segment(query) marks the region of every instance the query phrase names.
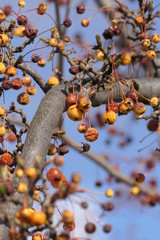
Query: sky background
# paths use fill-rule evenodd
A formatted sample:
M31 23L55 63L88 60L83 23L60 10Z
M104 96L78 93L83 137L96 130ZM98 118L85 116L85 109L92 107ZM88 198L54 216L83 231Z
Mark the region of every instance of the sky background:
M65 157L65 164L62 168L63 173L69 181L72 172L78 172L82 174L82 181L80 186L90 190L103 192L107 189L111 187L115 190L120 189L123 195L119 197L113 197L113 201L115 205L115 209L111 212L107 213L99 222L112 224L114 230L109 234L104 234L101 228L100 223L96 223L97 229L96 233L87 237L93 240L101 239L102 240L117 240L117 238L122 240L158 240L160 233L159 223L160 217L160 205L154 207L146 206L142 206L137 198L130 195L129 188L122 184L117 184L113 179L112 183L107 183L108 174L102 169L83 156L83 154L79 154L70 148L70 152ZM126 116L119 116L114 126L118 132L122 132L126 135L132 138L132 142L124 147L119 147L120 142L125 138L119 135L113 136L108 133L109 126L99 129L99 138L96 142L91 144L91 151L101 154L106 154L110 156L109 161L114 165L120 166L120 170L124 173L128 175L135 169L139 171L143 169L143 165L139 163L141 158L148 158L152 150L159 146L159 141L155 142L152 146L139 153L138 150L156 139L158 135L155 132L140 145L140 140L149 133L146 126L147 122L143 120L135 121L133 113L130 113ZM86 195L76 196L72 198L73 206L69 201L65 202L61 202L58 204L61 209L74 207L76 214L77 228L75 237L85 237L86 235L83 229L86 222L86 214L89 221L94 221L96 216L100 216L101 212L98 204L94 199L95 197L100 199L100 201L105 201L109 200L104 195L95 195L91 196ZM80 23L83 17L89 17L95 12L89 11L82 15L76 14L76 6L81 2L77 0L72 0L72 9L70 12L70 17L72 21L72 27L67 30L67 34L73 39L77 33L83 36L83 41L90 44L95 44L95 34L102 34L107 25L106 15L99 13L92 19L88 28L83 28ZM40 102L44 95L42 91L37 86L37 94L31 98L30 104L24 107L16 103L16 107L23 108L30 122ZM54 23L46 16L40 16L30 11L27 15L31 24L39 28L39 32L51 27ZM78 123L72 122L65 115L64 128L68 135L75 141L79 143L85 140L83 136L77 133L77 129ZM12 101L16 102L16 97L20 91L11 90L5 93L6 105L6 109ZM87 215L75 202L75 198L77 202L84 199L89 199L90 207ZM40 72L46 82L51 75L51 62ZM160 165L158 165L155 170L148 175L145 183L148 183L151 178L154 177L159 180ZM26 10L37 7L40 1L36 0L26 0ZM95 122L96 110L103 114L106 106L102 106L97 109L91 109L91 122ZM6 4L11 4L16 10L18 1L2 0L1 3L2 8ZM93 0L80 1L85 3L86 8L95 8L97 6ZM55 17L54 4L48 4L48 8L47 12L51 14L54 19ZM137 1L128 1L124 2L133 9L137 8ZM95 180L102 180L105 184L100 188L95 187ZM13 42L16 46L24 40L16 38ZM70 77L68 70L68 65L66 62L65 67L65 76ZM50 49L43 50L43 56L47 57ZM62 23L64 19L64 7L61 7ZM157 24L157 32L160 33L159 22ZM151 108L147 107L147 113L151 113ZM50 191L54 191L52 187L48 184ZM28 55L25 60L30 60L30 55ZM49 32L44 35L49 38ZM27 47L25 52L29 51L30 47ZM56 213L54 218L58 217L58 213ZM155 5L160 2L156 0ZM156 10L160 10L160 5ZM17 75L21 78L21 73ZM35 207L39 208L38 203ZM56 61L53 63L56 65Z

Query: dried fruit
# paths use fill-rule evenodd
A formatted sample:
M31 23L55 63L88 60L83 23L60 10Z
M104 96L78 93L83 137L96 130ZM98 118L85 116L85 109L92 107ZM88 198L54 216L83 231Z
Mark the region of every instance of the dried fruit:
M17 102L22 105L27 105L29 103L30 99L29 95L27 93L23 92L21 93L17 96Z
M12 164L13 162L13 158L11 154L9 153L6 153L2 154L2 155L0 159L0 164L3 165L8 165L8 166Z
M117 117L116 113L113 111L109 111L105 113L104 112L103 118L104 122L110 124L112 124L116 121Z
M88 128L84 135L85 139L90 142L92 142L96 141L99 135L98 130L94 128Z

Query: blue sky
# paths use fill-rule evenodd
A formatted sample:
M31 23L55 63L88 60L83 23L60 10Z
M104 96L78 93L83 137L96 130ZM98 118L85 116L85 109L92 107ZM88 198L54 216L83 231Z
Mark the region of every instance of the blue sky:
M108 174L87 159L81 154L77 154L74 150L70 149L70 153L65 156L65 166L61 169L69 181L71 173L76 172L80 172L83 177L81 186L94 191L98 191L102 192L111 186L115 190L120 189L123 194L120 198L113 197L113 201L115 205L113 212L107 213L105 217L102 219L104 223L111 223L113 226L113 231L109 234L103 234L102 230L99 229L95 234L90 237L92 240L96 240L98 238L102 240L116 240L117 238L125 240L157 240L160 233L159 223L160 213L158 204L156 207L145 206L145 207L140 204L138 199L136 199L130 195L129 188L121 184L116 184L113 180L113 184L108 184L106 180ZM112 156L110 161L114 164L119 164L121 171L129 175L132 170L136 169L137 171L141 169L141 166L137 164L140 158L147 157L150 155L151 150L159 146L157 141L153 146L139 153L138 154L138 149L152 142L157 136L156 132L149 137L141 145L139 141L148 133L145 120L135 121L132 113L129 113L128 116L120 116L115 124L116 129L132 136L133 140L131 144L123 148L117 147L122 138L117 136L114 137L108 134L108 126L106 126L102 129L99 129L100 136L96 142L91 144L91 151L101 154L109 154ZM105 15L99 13L92 19L88 28L82 28L80 22L83 17L88 17L92 15L92 11L88 11L83 15L76 14L76 6L81 1L73 0L72 10L70 17L73 23L71 28L68 29L68 35L74 38L76 32L82 34L84 41L91 44L95 44L95 34L101 34L107 26ZM17 104L17 107L23 108L30 122L40 102L44 95L41 90L37 87L37 94L31 98L30 104L24 107ZM27 14L32 24L40 28L39 32L52 26L52 21L44 16L40 17L32 12ZM64 127L70 137L79 143L84 140L83 135L78 134L76 129L78 124L70 121L66 115L64 123ZM9 106L11 101L15 101L19 91L9 90L5 95L7 108ZM51 64L48 64L47 67L40 71L46 82L51 75ZM147 176L146 183L154 176L159 180L159 176L160 166L158 165L154 171ZM36 0L26 0L26 9L35 8L40 1ZM90 211L97 215L101 214L98 204L91 204ZM83 222L85 225L85 215L80 208L76 208L76 211L80 217L79 222ZM95 183L98 174L98 179L102 180L106 183L99 189L95 187ZM95 1L91 0L86 0L85 3L88 8L95 8ZM137 1L128 1L125 1L129 7L137 8ZM48 8L48 12L55 18L54 6L51 3ZM15 5L18 1L14 2L10 0L2 0L0 5L10 4ZM82 225L76 230L78 231L77 236L85 236ZM98 109L91 109L91 122L95 117L95 111ZM65 65L65 76L69 78L68 68L67 70L68 64ZM102 201L106 201L107 200L105 196L98 195L97 197ZM104 112L106 106L101 106L98 111ZM14 43L18 46L18 42L22 42L22 40L17 38ZM112 140L109 146L104 142L108 139ZM94 216L89 214L88 218L92 221ZM48 50L48 49L42 53L46 56ZM160 29L158 24L157 31L160 34ZM147 107L147 112L150 113L151 109ZM64 9L62 6L62 14L64 14ZM130 160L127 163L125 160L126 158ZM156 9L160 11L160 6ZM49 32L45 35L49 37ZM62 208L64 208L64 203L62 203ZM29 56L25 60L29 60ZM157 4L158 0L154 2ZM82 195L81 200L84 199ZM29 47L25 50L28 51Z

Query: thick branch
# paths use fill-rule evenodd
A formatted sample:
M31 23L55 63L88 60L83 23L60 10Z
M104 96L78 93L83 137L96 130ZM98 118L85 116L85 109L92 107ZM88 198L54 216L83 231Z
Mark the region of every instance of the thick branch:
M53 132L59 129L59 125L61 118L63 112L65 107L65 95L61 91L60 87L52 88L45 96L41 102L37 111L31 123L25 143L23 148L21 157L23 158L24 162L24 168L34 166L36 156L39 155L41 156L41 167L43 167L46 155L48 150L51 137ZM23 195L18 194L16 190L13 197L15 201L20 199L20 204L16 204L12 202L6 202L1 205L1 213L5 215L6 213L10 217L13 223L14 215L18 211L22 208L23 199ZM4 224L0 224L0 228L1 238L2 239L8 240L9 226ZM32 206L33 201L29 195L28 198L28 206ZM14 181L14 186L18 184L19 180L16 178Z

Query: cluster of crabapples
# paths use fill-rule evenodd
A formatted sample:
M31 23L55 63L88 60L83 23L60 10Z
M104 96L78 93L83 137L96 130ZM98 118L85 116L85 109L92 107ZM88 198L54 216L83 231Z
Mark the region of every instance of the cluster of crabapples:
M31 80L30 76L27 76L25 70L23 72L24 77L21 79L15 76L18 74L16 66L10 64L6 66L6 64L4 61L4 56L2 56L0 64L0 75L4 74L6 76L2 82L2 89L7 90L11 89L17 90L21 89L24 84L24 91L17 96L17 102L22 105L27 105L30 101L30 95L36 95L36 86L31 84ZM13 37L16 36L21 38L25 37L32 40L37 36L38 29L32 28L28 26L28 20L27 16L23 15L19 15L16 20L18 21L16 26L16 22L13 18L10 23L11 25L11 38L9 36L5 30L0 35L0 47L4 47L8 44L10 44ZM60 51L65 50L65 45L62 40L60 40L59 34L57 28L53 27L51 31L51 38L44 41L52 48L56 47ZM9 17L12 12L12 8L7 5L2 9L0 9L0 23L5 22L6 18ZM30 61L34 64L36 63L39 67L43 67L46 65L46 61L43 57L33 53ZM42 15L46 13L47 7L46 2L41 2L37 9L37 14ZM48 80L48 85L55 86L59 84L58 78L52 75ZM67 27L71 27L71 22L69 19L65 19L63 25ZM25 1L19 0L18 4L21 10L26 5ZM11 77L15 77L11 80L10 79Z
M67 111L68 117L73 121L82 121L79 125L77 129L79 133L84 133L84 136L87 141L91 142L95 141L98 137L98 133L97 129L90 127L89 127L84 123L83 122L83 118L84 118L86 112L88 112L92 104L91 101L88 96L83 96L79 98L78 97L78 96L73 93L69 94L66 101L67 101L68 110ZM119 104L113 101L110 102L106 104L106 111L103 116L103 119L105 123L110 124L114 124L117 119L117 113L124 114L125 114L132 110L134 114L139 115L143 114L146 110L146 105L142 102L138 102L138 92L135 91L137 90L132 89L127 92L125 99L121 102ZM150 102L150 105L154 108L158 107L159 103L159 99L156 97L152 97L149 102Z
M67 101L68 110L67 111L68 117L73 121L82 121L78 126L78 128L77 128L79 133L84 133L84 136L87 141L92 142L96 141L99 135L98 131L97 129L90 126L90 127L83 123L83 118L84 118L86 112L88 112L92 104L91 101L88 96L83 96L79 98L73 93L69 94L66 101Z

